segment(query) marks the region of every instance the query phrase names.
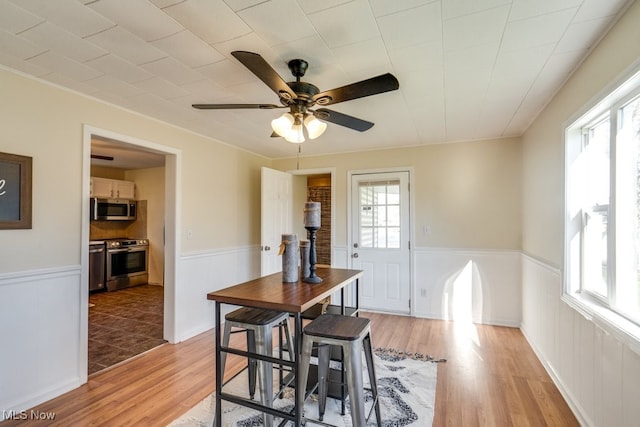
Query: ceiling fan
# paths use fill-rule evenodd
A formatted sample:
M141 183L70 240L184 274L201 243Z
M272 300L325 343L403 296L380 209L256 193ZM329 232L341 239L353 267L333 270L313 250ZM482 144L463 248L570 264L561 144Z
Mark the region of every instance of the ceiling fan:
M295 59L288 62L288 66L297 81L285 82L278 74L259 54L245 51L234 51L230 53L277 94L282 105L270 104L192 104L195 109L267 109L288 108L289 112L272 121L273 137L282 136L288 141L298 143L304 142L305 129L309 139L315 139L325 131L328 122L362 132L371 128L374 123L324 108L310 109L316 105L325 106L399 89L399 82L392 74L388 73L337 88L321 92L315 85L299 80L304 76L308 66L307 60Z

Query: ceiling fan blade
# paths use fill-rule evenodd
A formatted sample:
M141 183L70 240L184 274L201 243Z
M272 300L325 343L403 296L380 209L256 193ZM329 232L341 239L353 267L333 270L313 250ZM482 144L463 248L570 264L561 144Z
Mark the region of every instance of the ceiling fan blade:
M192 104L192 107L198 109L264 109L287 108L284 106L280 106L273 104Z
M321 120L329 122L362 132L367 130L374 126L374 123L328 109L321 108L314 111L313 113L315 117Z
M395 76L389 73L382 75L341 87L318 93L313 97L313 101L320 105L328 105L373 95L395 90L399 89L399 83Z
M279 97L283 97L286 99L296 99L297 95L278 74L259 54L243 51L233 51L231 54L276 93Z

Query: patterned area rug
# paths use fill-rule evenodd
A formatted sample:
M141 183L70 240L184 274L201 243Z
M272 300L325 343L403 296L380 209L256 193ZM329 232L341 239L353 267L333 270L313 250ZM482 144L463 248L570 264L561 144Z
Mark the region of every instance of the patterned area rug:
M374 358L383 422L383 426L431 426L433 420L437 371L437 362L444 362L444 359L436 359L426 355L400 352L392 349L376 349ZM209 396L181 417L169 424L170 427L195 426L211 426L215 411L215 396ZM223 402L223 425L231 427L259 426L263 425L261 413L227 402ZM347 415L341 415L341 401L329 398L323 422L341 427L352 425L347 401ZM225 386L225 391L246 395L247 385L246 370ZM317 419L318 413L316 396L312 395L305 403L305 415L308 425L314 425L313 420ZM284 398L275 400L274 407L288 411L293 408L294 394L293 389L285 389ZM368 412L372 404L372 399L367 376L365 371L365 410ZM376 425L375 415L371 415L368 425ZM274 425L282 420L275 418Z

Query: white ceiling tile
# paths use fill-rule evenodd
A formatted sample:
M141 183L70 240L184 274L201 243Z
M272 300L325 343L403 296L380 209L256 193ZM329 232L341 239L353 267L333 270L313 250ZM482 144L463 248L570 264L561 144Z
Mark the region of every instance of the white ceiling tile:
M573 10L575 15L575 11L584 0L537 0L533 1L529 0L513 0L511 10L510 21L520 20L548 14L568 9Z
M513 0L446 0L442 2L442 11L443 19L446 20L491 9L497 7L511 4Z
M0 28L2 28L9 33L16 34L34 26L44 21L43 17L38 17L24 9L21 8L12 3L7 0L0 0Z
M224 2L228 5L230 9L236 12L256 5L265 1L266 0L224 0Z
M440 2L426 4L426 5L413 9L378 18L378 24L388 50L391 51L401 48L429 42L442 42L442 28L441 11ZM420 31L415 30L420 27Z
M227 87L239 84L250 82L257 77L254 75L238 62L226 59L213 64L198 68L199 72L210 79L221 87Z
M84 64L129 83L133 83L154 77L153 75L137 66L126 61L119 57L110 54L93 60L88 61Z
M471 14L448 20L443 23L444 45L445 52L448 51L466 48L489 43L499 42L503 35L509 12L509 6L504 6Z
M445 53L444 56L445 71L447 75L459 73L467 76L469 80L473 80L475 70L487 70L491 71L495 65L499 50L499 42L482 45L478 45L471 48L457 50Z
M189 95L190 93L187 89L172 83L159 77L153 77L153 78L142 81L135 84L135 87L141 91L159 94L164 99L170 100L171 99L184 97Z
M17 70L88 95L272 158L297 156L298 146L270 136L269 122L282 111L244 110L199 111L190 106L194 103L278 103L277 95L229 53L235 49L259 53L287 81L293 80L286 61L298 56L310 62L304 80L326 90L391 71L400 81L400 90L338 104L331 109L376 123L372 130L362 133L332 124L320 140L303 143L301 161L308 155L487 138L521 134L588 52L588 48L608 28L605 22L634 0L151 0L118 1L114 0L0 0L0 67ZM507 26L504 22L504 10L513 4ZM92 59L94 39L100 56Z
M583 21L578 23L574 23L569 26L556 47L555 52L561 52L572 51L582 49L590 48L593 44L597 42L603 31L607 29L611 21L611 17L604 17L587 21Z
M377 37L368 40L332 49L335 60L347 73L350 77L361 79L393 71L390 59L388 55L382 37Z
M335 66L335 59L331 51L326 45L323 40L318 34L313 36L277 45L272 47L273 52L278 55L278 60L271 62L272 66L277 70L286 81L295 80L287 65L290 60L295 59L303 59L307 61L309 65L306 75L317 75L330 68Z
M187 0L183 2L163 9L166 13L182 24L186 29L192 32L206 42L212 44L230 40L247 34L252 31L245 22L241 19L222 1L198 0Z
M114 27L89 37L86 39L134 64L142 64L154 61L167 56L167 54L147 43L135 35L120 27Z
M81 93L93 96L95 92L95 90L92 86L85 83L77 80L73 78L66 74L62 74L57 72L52 72L42 77L42 78L59 86L67 88L75 91Z
M53 52L49 51L29 59L29 61L42 67L46 67L54 72L58 73L71 79L81 82L98 77L103 74L103 73L90 67L57 54Z
M108 75L104 75L84 82L85 84L93 87L96 92L100 92L111 93L119 97L125 98L138 95L144 92L144 90Z
M511 50L524 49L558 42L564 33L576 11L575 8L554 13L514 22L509 22L506 27L501 49L506 51Z
M49 22L45 22L21 33L20 36L69 58L77 61L82 62L108 54L106 50L90 42L64 30L61 28Z
M415 8L426 4L435 2L440 3L440 0L397 0L393 1L385 0L370 0L371 7L376 17L379 17Z
M47 68L36 65L16 56L0 51L0 63L7 67L38 77L45 75L50 72ZM2 45L1 36L0 34L0 45Z
M311 36L315 34L315 30L310 21L300 8L295 0L271 0L238 12L238 16L247 23L252 30L260 34L261 38L269 45L271 46Z
M229 89L223 88L212 81L208 79L187 84L180 86L180 87L188 92L188 95L172 100L175 102L185 102L189 105L196 103L222 103L221 99L232 97L233 94Z
M22 59L26 59L46 52L46 48L38 45L28 40L5 31L0 30L0 49L7 54Z
M583 1L577 13L572 22L574 23L581 22L604 17L612 17L616 15L622 7L623 8L630 0L610 0L606 1L598 0L583 0Z
M10 0L15 4L31 12L64 28L80 37L85 37L115 26L113 22L100 15L88 7L76 1L66 1L32 0L26 1L20 0Z
M347 3L354 0L325 0L321 1L313 0L298 0L298 3L304 12L308 14L331 8L342 4Z
M356 0L345 4L318 12L309 15L309 18L328 47L333 48L359 42L380 36L377 24L367 0ZM353 16L358 16L357 20L352 19Z
M152 3L161 8L165 8L170 6L184 2L186 0L150 0ZM87 1L94 1L92 0L84 0Z
M508 97L513 96L514 93L520 93L524 96L539 74L548 60L553 50L554 45L547 45L533 49L517 51L501 52L498 55L491 80L488 96L493 96L498 97L499 94Z
M514 116L519 106L522 101L522 97L518 94L511 94L511 96L487 99L479 116L476 129L475 138L481 138L485 135L494 135L498 137L504 136L505 132L509 123Z
M117 24L146 41L156 40L176 33L182 30L182 26L156 6L147 0L127 0L126 7L123 7L121 0L101 0L99 1L90 3L88 6Z
M151 44L180 61L191 67L197 67L213 63L224 59L224 56L218 52L215 48L205 42L190 32L184 30L168 37L152 42Z
M537 77L535 85L541 83L545 86L553 87L556 91L560 86L573 71L581 59L590 51L587 48L575 51L569 51L560 53L554 52L549 58L541 71Z
M446 122L444 108L444 95L439 100L432 96L424 104L414 107L410 110L408 115L416 129L419 137L419 143L424 144L435 143L444 141L446 137Z
M272 48L267 45L256 33L252 32L231 40L218 43L213 45L218 52L226 57L235 61L235 59L231 54L232 51L251 51L259 54L268 62L272 65L281 58L274 52Z
M181 85L198 81L205 78L202 74L186 66L173 58L167 57L141 65L142 68L157 76L161 77L177 85Z

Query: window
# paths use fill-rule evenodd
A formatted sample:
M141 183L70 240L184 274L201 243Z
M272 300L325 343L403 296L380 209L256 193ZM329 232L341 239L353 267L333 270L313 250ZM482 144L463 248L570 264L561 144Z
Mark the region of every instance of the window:
M359 188L360 206L360 238L361 246L365 248L392 248L396 249L400 247L400 180L385 181L361 183Z
M569 298L615 322L618 326L631 325L637 332L640 325L640 72L615 91L593 109L567 128L566 137L566 197L566 275L565 294Z

